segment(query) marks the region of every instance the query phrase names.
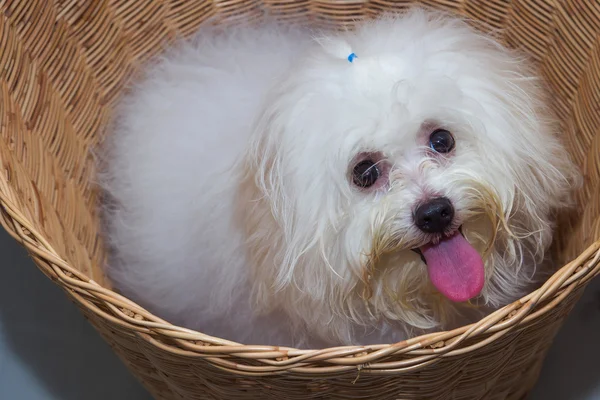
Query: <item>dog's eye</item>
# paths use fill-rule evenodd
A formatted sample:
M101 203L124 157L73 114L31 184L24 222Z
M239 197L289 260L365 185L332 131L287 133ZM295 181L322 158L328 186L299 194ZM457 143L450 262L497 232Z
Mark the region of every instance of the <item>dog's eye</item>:
M429 142L431 148L435 151L439 153L447 153L451 151L454 147L455 141L452 135L448 130L442 129L437 129L430 135Z
M377 165L374 161L370 159L366 159L359 162L354 166L353 171L353 183L357 186L363 188L367 188L375 184L380 176L380 171Z

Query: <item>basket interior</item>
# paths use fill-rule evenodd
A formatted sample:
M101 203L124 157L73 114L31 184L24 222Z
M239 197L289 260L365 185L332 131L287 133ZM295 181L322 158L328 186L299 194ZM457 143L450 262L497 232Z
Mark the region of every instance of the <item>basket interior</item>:
M376 16L384 11L400 11L416 1L362 1L168 1L148 0L126 1L17 1L4 2L0 5L4 18L0 24L2 41L1 98L1 130L0 155L3 165L0 190L29 224L64 261L100 284L107 285L101 267L104 255L96 207L98 196L93 184L94 169L89 150L101 141L113 109L125 85L144 62L161 51L169 41L193 33L201 23L211 23L233 18L258 19L266 12L280 19L310 22L333 28L351 27L355 21ZM419 2L465 16L498 33L501 40L530 54L549 84L570 153L585 175L585 184L577 196L579 206L575 217L565 218L556 235L556 252L562 262L572 259L600 236L600 162L598 149L600 145L600 74L599 3L577 1L482 1L441 0Z

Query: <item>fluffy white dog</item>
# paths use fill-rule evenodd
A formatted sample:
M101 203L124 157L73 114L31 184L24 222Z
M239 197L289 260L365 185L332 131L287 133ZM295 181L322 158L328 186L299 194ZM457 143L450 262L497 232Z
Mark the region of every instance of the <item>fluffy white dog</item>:
M522 59L459 20L416 9L408 13L362 24L353 32L315 34L307 30L279 26L206 28L162 57L125 98L104 151L101 182L110 200L105 209L107 236L112 250L108 272L117 289L170 322L239 342L305 347L396 342L416 333L455 326L523 296L539 278L551 240L555 212L566 205L576 174L555 133L539 84Z

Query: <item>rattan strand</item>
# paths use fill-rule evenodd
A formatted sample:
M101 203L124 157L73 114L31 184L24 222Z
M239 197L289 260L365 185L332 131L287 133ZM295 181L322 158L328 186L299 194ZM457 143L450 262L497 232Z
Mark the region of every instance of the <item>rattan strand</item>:
M572 0L442 0L419 3L453 12L469 18L475 25L496 34L504 43L529 53L548 82L570 152L584 173L585 184L578 194L579 212L563 221L556 238L556 256L566 264L537 291L468 327L423 336L392 345L304 350L267 346L243 345L171 325L110 290L100 268L104 256L95 205L98 197L93 185L93 163L88 150L101 141L114 106L124 86L144 62L161 51L172 40L193 33L201 23L218 23L227 19L259 19L264 12L286 21L305 21L331 28L351 28L356 21L376 16L385 11L399 11L416 2L383 0L312 0L216 1L160 0L26 0L0 1L2 16L0 23L0 162L0 222L11 235L28 250L38 267L68 294L126 364L157 399L359 399L521 399L535 382L547 349L588 282L600 272L600 2Z

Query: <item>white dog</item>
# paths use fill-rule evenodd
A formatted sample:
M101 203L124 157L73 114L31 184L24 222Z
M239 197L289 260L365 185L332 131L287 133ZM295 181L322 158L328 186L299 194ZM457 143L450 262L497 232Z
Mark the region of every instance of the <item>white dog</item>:
M110 199L105 214L112 255L107 270L117 289L151 311L174 323L237 342L294 346L385 343L399 341L412 334L455 326L523 296L538 279L551 240L554 213L566 205L577 175L557 138L536 78L521 59L461 21L435 13L417 10L363 24L352 32L314 34L307 30L267 25L260 27L203 28L194 39L178 46L147 70L147 76L126 96L103 154L101 182Z

